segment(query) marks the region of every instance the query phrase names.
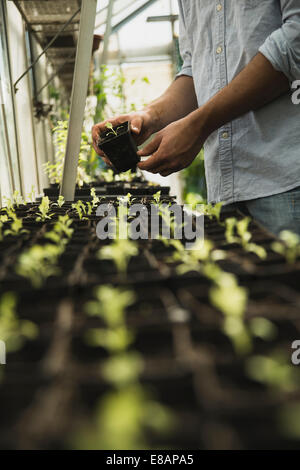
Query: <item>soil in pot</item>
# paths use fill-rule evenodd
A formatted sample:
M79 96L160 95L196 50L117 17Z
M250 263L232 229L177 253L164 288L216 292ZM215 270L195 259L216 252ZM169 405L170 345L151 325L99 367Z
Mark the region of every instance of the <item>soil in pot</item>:
M108 129L100 135L100 138L98 144L99 148L107 155L114 167L119 172L124 172L135 168L138 163L139 163L140 159L137 154L137 146L131 133L129 121L109 129Z

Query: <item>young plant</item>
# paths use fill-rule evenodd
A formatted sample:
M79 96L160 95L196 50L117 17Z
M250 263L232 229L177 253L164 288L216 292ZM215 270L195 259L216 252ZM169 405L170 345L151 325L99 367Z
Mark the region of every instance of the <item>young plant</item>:
M292 365L289 357L286 356L285 352L278 350L268 356L256 355L248 359L246 366L247 375L252 379L267 386L272 389L287 392L291 392L299 390L300 378L297 368Z
M61 195L60 195L57 200L57 202L52 205L57 206L60 208L64 205L65 201L64 197Z
M127 195L126 196L122 196L118 197L118 201L120 205L129 205L130 207L131 203L132 197L131 193L127 193Z
M280 241L277 241L272 244L272 249L277 253L285 257L287 262L291 264L295 263L298 257L300 257L300 237L296 234L290 231L282 231L280 234Z
M20 350L27 339L34 339L38 333L37 327L32 322L25 320L20 320L17 316L16 310L17 304L17 298L15 294L11 292L5 292L0 298L0 339L5 342L8 352L14 352Z
M226 229L225 235L226 239L229 244L236 243L241 245L245 251L255 253L260 259L267 259L267 254L266 250L262 247L254 243L250 242L252 235L248 229L251 218L247 217L239 221L234 218L230 218L226 219L225 223Z
M15 215L9 229L5 230L4 235L7 236L19 236L23 234L29 233L28 230L24 229L23 227L23 223L22 219L18 218Z
M42 199L41 203L39 206L39 211L37 214L36 221L39 222L44 222L48 219L52 219L51 218L53 214L49 214L50 206L49 196L44 196Z
M96 195L96 191L95 188L91 188L90 194L92 198L92 207L95 208L99 205L100 201L100 198Z
M26 203L23 199L19 192L19 191L16 190L13 194L13 204L18 207L23 204L27 204Z
M88 201L86 204L86 214L89 216L93 215L92 214L93 208L92 203Z
M28 193L27 197L29 200L29 201L33 203L35 200L35 189L33 185L32 184L30 193Z
M0 241L4 240L3 239L3 225L7 222L8 222L9 219L7 215L5 214L1 215L0 216Z
M84 203L80 200L75 203L72 204L72 208L75 209L80 220L87 220L87 217L85 217L86 213L86 207Z
M127 308L135 302L135 296L132 291L120 289L108 285L106 286L101 286L95 290L95 300L91 301L86 304L86 311L89 315L101 317L106 325L111 328L115 328L120 326L124 326L125 322L125 313Z
M215 217L219 224L220 223L220 219L222 208L224 203L222 202L220 202L216 204L211 205L213 204L204 205L204 213L211 219Z
M214 306L224 314L224 321L223 328L225 333L231 340L238 354L245 354L250 352L252 346L251 335L246 327L244 320L244 316L248 300L248 294L246 289L238 285L236 277L232 274L223 272L221 269L215 266L213 270L209 267L203 271L214 282L214 286L210 290L209 295L211 303Z
M110 130L113 135L117 136L117 132L114 130L113 125L109 122L108 121L105 125L106 128Z
M101 174L104 179L105 182L108 183L112 183L114 180L114 173L112 169L108 169L104 171L103 170Z
M176 262L180 262L180 264L177 268L177 272L181 275L191 271L202 272L206 266L214 266L219 269L215 262L221 260L225 259L226 253L220 250L214 249L213 243L209 240L198 240L194 246L192 250L185 250L184 246L180 243L175 245L175 239L173 243L173 246L178 249L174 253L171 259Z
M72 235L74 231L71 227L73 220L69 218L68 214L63 216L59 216L58 220L54 225L53 230L45 234L45 238L49 239L55 243L63 248L68 242L72 236Z
M156 204L159 204L161 200L161 191L159 191L153 195L153 199L155 200Z
M30 248L21 254L18 260L16 268L16 273L28 279L34 288L40 288L49 276L59 275L60 271L57 265L58 259L62 252L61 246L50 244L45 245L35 245Z
M137 256L139 251L136 243L130 240L124 239L116 239L110 244L100 249L98 253L99 260L112 260L116 267L118 272L121 276L125 276L129 262L132 257Z

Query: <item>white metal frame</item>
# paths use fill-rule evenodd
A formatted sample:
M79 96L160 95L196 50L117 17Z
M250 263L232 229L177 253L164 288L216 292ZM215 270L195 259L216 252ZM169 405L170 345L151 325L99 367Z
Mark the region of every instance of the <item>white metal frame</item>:
M81 137L86 99L88 90L89 73L92 54L92 48L97 6L97 0L82 0L82 5L80 21L80 26L75 65L71 102L69 125L67 142L64 166L62 182L60 193L67 201L74 201L78 161L81 142Z

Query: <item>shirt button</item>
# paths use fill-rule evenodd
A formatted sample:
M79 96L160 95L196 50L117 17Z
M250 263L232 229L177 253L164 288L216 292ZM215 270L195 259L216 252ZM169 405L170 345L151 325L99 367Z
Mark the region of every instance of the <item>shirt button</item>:
M222 9L222 6L223 5L219 4L217 6L217 10L219 13Z
M224 139L228 139L229 137L229 133L227 132L223 132L222 135L223 140Z
M220 45L216 50L217 54L221 54L223 49L222 48Z

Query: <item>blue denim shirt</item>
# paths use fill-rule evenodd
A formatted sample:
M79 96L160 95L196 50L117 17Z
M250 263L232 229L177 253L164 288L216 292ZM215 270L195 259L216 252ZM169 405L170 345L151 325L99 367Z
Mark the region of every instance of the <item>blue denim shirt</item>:
M270 61L275 69L284 73L291 82L300 78L300 0L178 0L180 13L180 48L184 62L180 75L193 76L199 107L224 87L244 68L259 51ZM300 185L300 107L292 103L292 92L284 95L257 111L249 113L223 126L209 137L204 148L209 201L229 203L263 197L287 191Z

